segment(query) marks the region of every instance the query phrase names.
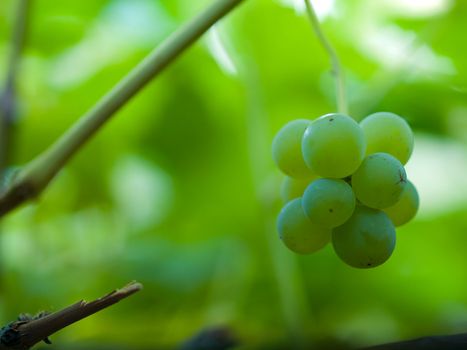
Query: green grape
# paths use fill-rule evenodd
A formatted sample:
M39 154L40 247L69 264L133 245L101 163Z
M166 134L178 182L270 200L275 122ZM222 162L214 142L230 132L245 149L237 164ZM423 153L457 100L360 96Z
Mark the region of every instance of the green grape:
M311 222L305 214L301 205L301 198L296 198L285 205L278 216L277 225L279 236L285 245L291 250L300 254L309 254L317 251L324 247L330 240L331 234L331 230L317 225Z
M391 255L395 247L396 237L395 227L387 215L382 211L358 205L352 216L345 224L334 229L332 233L332 243L335 251L340 258L342 260L349 265L358 268L366 268L375 267L385 262Z
M279 169L286 175L296 178L304 178L309 177L312 173L305 163L301 151L301 141L305 131L311 122L309 120L299 119L287 123L275 136L272 143L272 155L275 162Z
M401 197L399 201L394 205L390 207L383 209L389 217L391 219L395 226L400 226L408 222L414 218L418 210L419 204L419 197L416 189L412 182L408 181L405 187Z
M317 179L310 184L306 189L302 198L302 206L306 214L312 222L322 226L332 228L344 224L350 218L355 208L356 200L351 186L343 180L335 179Z
M383 209L392 206L399 200L401 196L407 181L406 173L402 164L394 157L386 153L376 153L368 156L364 159L361 165L358 169L352 176L351 183L357 199L367 206L372 208Z
M307 187L317 176L310 176L309 178L297 179L287 176L282 181L280 192L281 196L284 203L286 203L295 198L302 197L304 192Z
M406 164L412 154L414 141L413 133L410 127L406 121L398 115L387 112L378 112L368 116L359 123L365 135L367 144L367 155L379 152L389 153L399 160L402 164Z
M303 157L308 167L321 177L336 178L343 178L352 174L360 165L364 157L366 148L364 135L358 123L354 121L351 117L341 114L328 114L313 121L310 126L306 129L302 142L302 149Z

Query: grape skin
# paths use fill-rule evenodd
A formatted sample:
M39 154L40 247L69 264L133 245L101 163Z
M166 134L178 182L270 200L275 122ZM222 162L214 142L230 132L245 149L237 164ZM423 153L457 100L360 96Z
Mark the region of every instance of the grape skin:
M408 181L399 201L394 205L390 207L384 209L384 210L396 227L403 225L408 222L412 220L415 216L418 210L419 206L419 196L417 191L415 187L412 182Z
M419 204L418 194L413 184L409 182L403 165L408 161L413 150L413 133L406 121L394 113L380 112L368 116L359 124L344 114L329 114L313 121L302 119L289 122L278 132L273 141L273 158L280 170L286 175L281 186L281 197L285 204L277 218L277 228L280 238L289 249L300 254L310 254L323 248L330 240L338 256L350 266L361 268L375 267L385 262L391 255L395 247L395 228L411 220L416 214Z
M380 265L389 259L395 247L396 239L395 227L387 215L382 211L358 205L352 216L345 224L334 229L332 233L332 243L335 251L341 260L353 267L360 268L371 268Z
M356 201L354 193L350 185L343 180L335 179L317 179L310 184L306 189L302 198L302 206L307 216L314 222L325 227L333 228L344 224L351 216L355 208Z
M311 176L307 178L297 179L287 176L286 175L282 182L280 191L280 195L284 204L290 201L295 198L302 197L305 190L310 183L318 177L316 176Z
M281 128L274 138L272 144L272 153L273 159L279 169L285 174L294 178L305 178L311 176L312 173L305 163L301 151L301 141L305 131L311 122L305 119L298 119L290 122Z
M326 115L315 120L311 124L306 130L302 142L302 151L305 162L316 174L322 177L333 178L343 178L352 174L360 165L365 155L366 147L365 138L363 132L358 123L348 116L334 113Z
M368 116L359 123L365 135L367 146L367 155L374 153L381 152L389 153L399 160L403 165L407 163L413 151L414 139L413 133L408 123L402 118L394 113L386 112L378 112Z
M392 156L386 153L376 153L366 157L359 168L352 176L351 183L357 199L367 206L372 208L383 209L393 205L400 199L405 186L407 182L407 176L404 168L400 162Z
M304 212L301 205L301 198L296 198L285 205L279 214L277 222L277 228L280 238L289 249L299 254L309 254L317 251L321 249L330 241L331 235L331 230L317 225L311 222Z

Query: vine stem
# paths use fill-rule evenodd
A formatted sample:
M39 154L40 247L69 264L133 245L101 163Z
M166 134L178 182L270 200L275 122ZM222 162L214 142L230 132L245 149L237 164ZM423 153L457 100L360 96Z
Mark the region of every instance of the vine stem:
M321 28L320 23L312 4L310 0L304 0L308 16L313 29L321 44L329 56L331 62L332 70L333 76L334 74L337 103L338 112L348 114L348 106L346 96L345 86L345 82L343 70L339 59L337 54L335 50L329 41L324 34Z
M42 192L59 171L82 146L123 106L150 81L160 73L208 30L213 25L240 4L244 0L218 0L175 32L141 62L88 112L78 120L75 124L44 152L30 162L18 173L0 196L0 216L3 216L27 200L35 197Z
M8 164L11 157L11 151L13 140L12 135L17 116L17 106L16 83L22 52L26 38L27 26L27 21L29 13L30 4L30 0L18 0L17 4L13 30L12 33L10 49L7 65L6 79L0 97L0 171L4 176L3 172Z

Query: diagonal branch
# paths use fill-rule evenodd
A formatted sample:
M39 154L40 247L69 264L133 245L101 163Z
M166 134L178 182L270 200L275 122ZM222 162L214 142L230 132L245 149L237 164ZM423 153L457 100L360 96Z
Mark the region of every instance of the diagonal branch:
M467 349L467 333L460 334L449 335L439 336L429 336L411 340L379 345L367 348L361 349L362 350L456 350Z
M47 340L49 336L70 325L102 310L139 291L142 289L142 285L136 282L132 282L121 289L116 290L96 300L89 302L82 300L68 307L56 312L40 318L28 321L20 320L13 322L3 328L0 332L0 350L27 350L43 340Z
M244 0L216 0L213 4L174 33L138 65L124 78L85 115L48 149L24 167L16 176L0 196L0 216L4 215L26 201L39 195L59 171L82 146L123 106L150 81L160 73L208 30L213 25Z

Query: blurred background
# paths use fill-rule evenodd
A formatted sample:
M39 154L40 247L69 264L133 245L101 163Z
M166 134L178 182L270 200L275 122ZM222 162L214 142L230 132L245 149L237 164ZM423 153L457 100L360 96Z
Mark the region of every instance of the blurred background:
M207 326L227 326L240 339L243 349L299 348L335 344L364 346L420 336L467 331L467 48L465 44L467 2L450 0L314 0L316 10L345 67L351 115L358 120L375 111L390 111L405 117L416 132L415 150L406 170L420 192L421 206L417 219L398 230L398 242L391 260L372 270L356 270L341 263L330 246L311 256L297 256L285 249L276 235L275 219L280 208L279 189L282 176L273 164L269 149L274 134L288 121L299 118L313 119L336 110L329 62L305 17L303 0L247 0L121 110L109 124L78 153L37 201L25 206L3 219L0 240L0 324L5 324L22 312L57 310L84 297L91 300L134 279L143 283L146 289L122 303L70 327L51 338L59 347L84 344L113 344L111 348L173 348ZM31 0L27 36L18 77L19 112L11 155L15 167L27 162L45 149L150 51L179 26L204 8L211 0L103 0L91 1ZM0 1L0 78L4 81L18 0Z

